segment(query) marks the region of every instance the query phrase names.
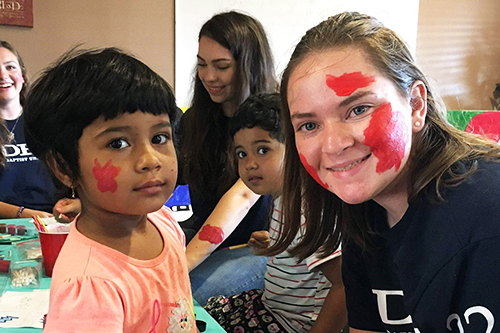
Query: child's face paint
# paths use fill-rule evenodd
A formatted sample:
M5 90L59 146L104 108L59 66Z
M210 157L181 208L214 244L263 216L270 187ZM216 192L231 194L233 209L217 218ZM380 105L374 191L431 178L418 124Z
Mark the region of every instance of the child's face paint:
M389 189L407 180L397 177L406 164L409 155L412 135L412 111L409 101L401 97L395 85L388 79L380 74L366 58L364 52L358 49L341 49L312 54L305 58L291 74L288 85L288 102L292 124L295 132L295 143L302 163L310 175L320 184L346 202L351 204L355 204L379 198Z
M371 147L374 155L379 160L376 169L376 173L382 173L394 167L397 172L405 155L406 146L409 138L408 132L411 130L404 124L403 114L393 111L390 103L386 103L375 109L370 120L369 126L365 129L364 134L365 137L364 144Z
M224 234L223 230L219 227L208 225L204 225L199 234L199 239L203 241L207 241L211 243L211 244L218 245L222 243L224 239Z
M84 129L79 141L79 152L80 174L77 180L76 190L82 202L82 206L86 208L93 206L100 211L107 211L131 216L143 215L160 209L171 195L177 179L177 161L174 147L172 141L172 130L168 115L154 115L137 111L133 113L120 114L116 118L105 121L103 117L98 118Z
M368 86L375 81L373 76L368 77L364 76L361 72L354 72L350 73L346 73L338 77L328 74L326 76L326 83L328 87L335 91L338 96L348 96L358 89L363 88Z
M100 165L97 158L94 161L95 166L92 170L94 176L97 181L97 186L100 192L105 192L110 191L108 192L114 193L118 186L115 178L119 175L121 168L112 165L110 160L103 166Z

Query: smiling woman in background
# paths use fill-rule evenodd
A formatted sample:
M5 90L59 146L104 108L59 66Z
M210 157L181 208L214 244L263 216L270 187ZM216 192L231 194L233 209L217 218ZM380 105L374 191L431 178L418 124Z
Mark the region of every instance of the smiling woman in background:
M26 69L23 61L19 54L11 44L5 41L0 41L0 116L3 145L6 163L0 167L0 218L10 218L31 217L32 215L49 216L55 202L53 185L45 168L29 150L24 140L22 111L29 85Z
M233 11L216 15L204 24L199 34L198 64L194 82L194 95L192 104L181 120L182 140L180 159L181 180L189 185L192 207L197 221L190 230L185 230L188 238L193 237L186 248L194 298L203 305L208 297L221 294L230 295L252 288L262 288L267 258L253 256L248 248L213 252L217 249L246 243L253 231L262 230L268 215L270 197L260 197L255 194L238 178L233 159L228 153L230 138L228 131L228 122L239 105L251 94L276 91L277 87L271 50L263 26L252 17Z

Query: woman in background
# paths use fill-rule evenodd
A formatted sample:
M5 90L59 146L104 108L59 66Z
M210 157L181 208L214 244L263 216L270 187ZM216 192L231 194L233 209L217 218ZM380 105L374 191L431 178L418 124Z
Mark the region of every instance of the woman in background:
M46 169L28 149L24 140L22 111L29 85L26 69L22 58L12 45L5 41L0 41L0 111L3 151L6 163L0 167L0 218L11 218L30 217L35 214L44 217L51 216L52 207L56 201L54 197L54 188Z
M80 208L78 200L63 199L56 203L55 190L49 175L44 165L31 153L24 140L23 123L23 106L26 100L29 83L26 68L21 57L15 48L9 42L0 40L0 143L3 147L0 162L0 218L27 218L37 215L45 218L53 215L49 212L53 212L64 221L71 220Z
M262 230L269 215L270 197L258 197L238 178L233 159L228 153L230 138L227 126L236 109L250 94L277 91L272 54L264 29L258 21L247 15L232 11L215 15L202 26L199 36L198 64L194 80L194 95L192 104L181 120L182 142L180 150L180 160L181 180L189 185L192 206L196 221L190 230L185 230L188 238L192 237L187 248L187 256L194 298L203 305L208 297L221 294L230 295L252 288L262 288L267 258L254 256L247 247L213 252L218 249L247 243L253 231Z

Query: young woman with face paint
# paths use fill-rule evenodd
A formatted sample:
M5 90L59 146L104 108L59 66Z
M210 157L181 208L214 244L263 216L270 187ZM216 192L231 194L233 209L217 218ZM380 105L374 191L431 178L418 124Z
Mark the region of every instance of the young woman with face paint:
M351 332L500 332L500 273L500 206L497 202L500 192L500 147L491 141L459 131L448 124L426 78L416 65L404 41L374 18L357 13L343 13L332 17L309 30L297 46L284 73L281 88L286 139L285 178L283 201L285 228L277 244L268 253L279 253L289 245L300 226L300 214L302 206L307 223L306 232L300 244L291 252L302 259L320 249L326 254L334 250L343 239L343 274Z
M26 145L23 130L24 119L23 114L23 108L29 86L29 82L25 65L17 50L9 42L0 40L0 144L3 148L0 153L0 218L26 218L36 215L43 217L50 217L56 200L55 189L45 167L30 151ZM57 205L62 205L63 201L59 201ZM73 205L72 201L68 199L69 204ZM70 212L64 209L61 213Z
M50 303L44 332L197 332L192 309L192 299L185 255L185 237L172 213L164 204L172 193L177 179L177 161L173 138L172 123L176 122L177 112L173 92L164 80L143 63L118 49L108 48L86 51L73 51L64 56L42 74L31 90L25 108L25 129L27 142L35 154L48 165L61 185L76 192L81 201L82 211L76 218L55 265L51 284ZM46 128L59 129L50 132Z
M253 256L248 247L229 251L215 251L219 249L246 243L254 230L263 230L271 200L269 196L260 197L252 192L238 177L233 157L228 155L231 140L228 130L228 123L238 106L250 95L263 92L272 92L277 89L272 55L264 29L258 21L247 15L232 11L215 15L202 26L199 35L198 63L194 81L194 94L191 107L181 119L182 141L180 152L181 181L189 185L191 201L196 222L185 230L190 241L186 250L194 298L203 305L209 296L234 294L250 288L263 288L266 258Z

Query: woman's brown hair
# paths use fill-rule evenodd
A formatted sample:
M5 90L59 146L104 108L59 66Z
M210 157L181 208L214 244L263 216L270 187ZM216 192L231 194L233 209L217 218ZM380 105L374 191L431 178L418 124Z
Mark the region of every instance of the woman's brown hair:
M180 151L180 164L184 180L189 184L191 192L200 197L219 197L229 189L238 178L232 159L228 159L228 147L231 140L226 130L220 126L225 122L221 104L213 102L196 72L194 78L194 94L192 104L188 113L183 117L181 126L182 140ZM212 39L230 51L236 63L235 78L235 99L239 106L248 96L259 93L276 91L278 86L274 74L274 64L271 50L263 27L256 19L241 13L231 11L215 15L202 26L198 38L205 36ZM207 193L207 189L215 189L215 193Z
M423 129L414 136L409 159L404 171L409 178L408 194L409 202L418 199L421 192L432 180L436 180L435 192L440 199L439 189L443 186L457 185L469 174L475 170L476 164L475 160L482 157L498 159L500 155L500 147L493 142L464 132L454 128L444 118L446 110L436 98L427 79L417 66L405 42L394 32L386 27L375 18L355 12L345 12L329 18L307 32L295 48L290 61L283 74L281 85L282 106L282 119L286 140L285 167L285 178L282 203L284 227L276 244L265 253L269 255L280 253L288 247L299 229L301 212L306 216L306 232L300 243L289 251L302 260L318 250L325 256L335 251L339 245L342 237L343 242L353 242L361 248L369 247L372 232L367 203L352 205L344 203L334 194L320 186L307 172L300 161L295 145L295 136L291 123L287 97L289 78L300 63L312 53L319 53L334 49L357 48L363 50L368 59L376 69L394 83L400 94L410 102L410 89L417 80L423 82L427 89L427 115ZM458 161L471 161L469 173L464 174L454 174L451 167Z

